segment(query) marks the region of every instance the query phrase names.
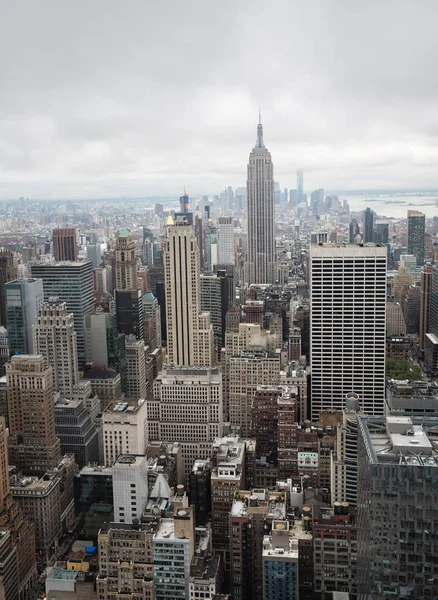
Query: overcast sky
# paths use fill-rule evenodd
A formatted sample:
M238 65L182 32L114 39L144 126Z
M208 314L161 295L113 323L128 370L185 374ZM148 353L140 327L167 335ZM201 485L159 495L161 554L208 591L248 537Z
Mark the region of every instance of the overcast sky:
M0 197L94 197L180 195L184 184L190 194L216 193L228 185L245 185L248 154L255 142L258 110L261 104L265 143L273 155L275 179L284 187L295 187L295 171L299 166L305 169L305 189L438 188L438 0L197 0L0 0Z

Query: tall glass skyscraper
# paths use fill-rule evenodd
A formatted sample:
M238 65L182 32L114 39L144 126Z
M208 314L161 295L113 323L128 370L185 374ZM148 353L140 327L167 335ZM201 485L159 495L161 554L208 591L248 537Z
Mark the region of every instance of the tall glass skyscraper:
M274 226L274 191L275 187L271 155L265 146L263 140L263 127L260 120L257 129L257 142L250 154L247 172L248 245L248 258L246 278L248 283L274 283L277 277Z

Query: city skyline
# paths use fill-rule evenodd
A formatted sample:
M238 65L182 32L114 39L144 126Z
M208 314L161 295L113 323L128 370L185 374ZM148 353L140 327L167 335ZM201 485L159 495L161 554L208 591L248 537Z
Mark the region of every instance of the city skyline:
M191 190L212 192L224 183L238 184L244 174L248 140L252 137L253 120L261 104L271 150L275 153L277 179L292 189L297 168L305 169L307 189L322 187L326 189L437 188L438 182L435 166L438 156L434 119L437 88L426 67L437 55L437 46L432 28L438 9L433 3L423 12L407 2L398 3L396 16L390 6L364 5L358 13L348 13L333 0L317 6L279 1L270 12L244 2L239 11L230 3L200 8L190 1L184 7L172 2L172 20L163 6L146 7L137 2L128 14L123 6L97 2L87 9L87 19L83 19L84 2L65 8L50 2L39 8L27 2L26 10L8 4L2 14L5 30L0 47L9 58L2 67L2 82L8 93L1 96L0 198L25 196L42 197L99 197L145 194L180 194L184 184ZM227 30L227 45L210 43L222 32ZM326 41L308 48L309 37ZM376 33L373 45L367 40L370 29ZM265 44L255 45L253 39L264 39ZM105 28L98 27L105 13ZM14 35L21 31L19 46Z

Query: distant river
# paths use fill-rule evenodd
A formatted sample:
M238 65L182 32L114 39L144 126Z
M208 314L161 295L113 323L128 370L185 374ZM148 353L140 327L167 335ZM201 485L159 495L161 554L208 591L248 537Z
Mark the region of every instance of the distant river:
M400 196L372 195L367 196L363 195L339 195L340 199L347 199L351 212L361 211L365 210L368 206L382 218L407 218L407 210L418 210L424 213L428 219L438 215L438 207L436 203L438 199L438 193L435 195L404 195Z

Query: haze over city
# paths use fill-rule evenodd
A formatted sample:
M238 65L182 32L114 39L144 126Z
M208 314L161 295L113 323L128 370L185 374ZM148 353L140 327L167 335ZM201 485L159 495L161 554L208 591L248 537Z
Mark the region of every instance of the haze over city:
M401 1L350 3L330 0L317 2L253 1L210 3L192 1L150 3L105 1L61 3L50 0L42 3L26 0L15 3L1 1L0 48L3 58L0 68L0 199L20 197L79 198L162 195L180 195L184 184L192 194L215 193L225 185L245 185L248 142L254 142L254 126L261 106L267 147L275 154L276 178L285 186L294 187L296 168L306 170L306 186L337 190L380 189L438 189L438 152L436 114L438 83L431 70L437 59L438 44L435 28L438 7L434 1L412 2Z

